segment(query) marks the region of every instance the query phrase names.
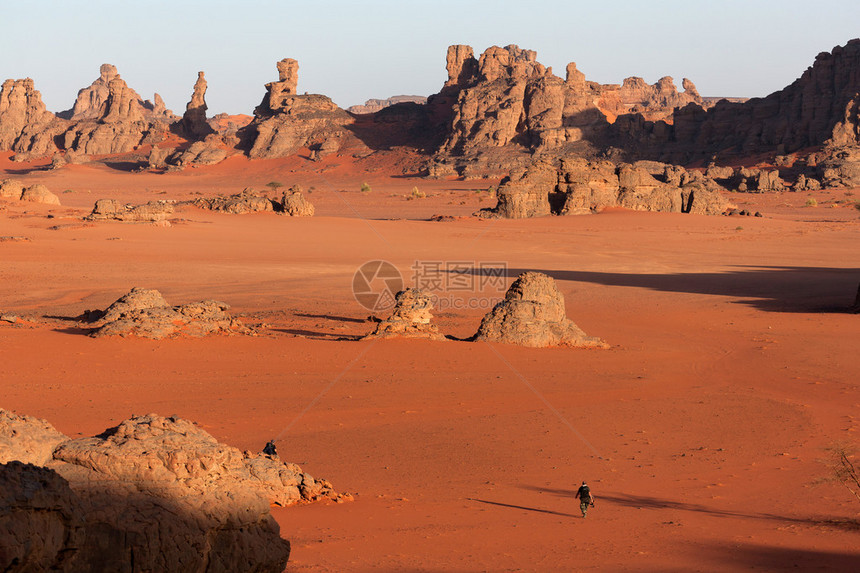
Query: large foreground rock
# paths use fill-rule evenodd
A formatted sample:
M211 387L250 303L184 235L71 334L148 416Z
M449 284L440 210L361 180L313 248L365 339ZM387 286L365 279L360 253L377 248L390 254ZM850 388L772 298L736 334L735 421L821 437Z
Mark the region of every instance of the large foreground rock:
M164 571L214 572L253 571L280 573L286 565L290 549L289 542L280 538L278 525L269 513L270 504L287 505L319 499L341 499L325 480L315 480L294 464L281 462L276 456L253 455L220 443L193 423L174 417L166 418L152 414L134 417L92 438L70 439L62 435L50 458L38 466L17 461L20 452L34 452L33 443L45 444L47 422L0 410L0 449L0 523L0 568L4 571Z
M157 290L136 287L116 301L101 313L95 313L99 318L90 325L95 328L90 335L95 337L132 335L145 338L158 339L176 335L182 335L198 337L216 333L223 334L253 334L252 330L246 327L228 313L229 305L218 301L208 300L175 306L169 305Z
M397 337L429 339L434 340L442 340L446 339L439 331L437 326L432 323L432 312L433 306L430 296L417 289L409 288L397 293L395 297L395 305L391 315L379 323L374 331L365 338L393 338Z
M607 348L607 344L598 338L587 336L579 327L566 317L564 298L551 277L541 273L529 271L520 275L506 292L505 299L499 303L483 318L475 339L481 341L508 343L531 347L544 347L559 346Z

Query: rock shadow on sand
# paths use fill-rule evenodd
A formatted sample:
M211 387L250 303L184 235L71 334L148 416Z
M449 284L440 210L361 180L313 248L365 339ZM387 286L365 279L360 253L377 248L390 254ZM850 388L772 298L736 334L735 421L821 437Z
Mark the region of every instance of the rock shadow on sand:
M507 278L514 278L527 271L537 271L548 275L557 280L647 289L657 291L734 297L739 299L734 303L747 305L766 312L801 313L851 313L853 300L860 275L860 268L756 266L736 266L734 270L719 272L643 274L541 269L509 268L502 270ZM499 269L475 269L466 272L482 277L489 272L497 273Z

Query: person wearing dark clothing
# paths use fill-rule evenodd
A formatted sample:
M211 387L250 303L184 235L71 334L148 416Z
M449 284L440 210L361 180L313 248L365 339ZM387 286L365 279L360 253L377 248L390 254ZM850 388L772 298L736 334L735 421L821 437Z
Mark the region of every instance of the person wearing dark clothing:
M594 507L594 498L591 493L589 487L584 480L576 493L575 498L580 499L580 508L582 513L582 517L586 519L587 511L589 506Z
M276 446L275 448L274 440L267 442L267 443L262 451L263 454L274 457L277 457Z

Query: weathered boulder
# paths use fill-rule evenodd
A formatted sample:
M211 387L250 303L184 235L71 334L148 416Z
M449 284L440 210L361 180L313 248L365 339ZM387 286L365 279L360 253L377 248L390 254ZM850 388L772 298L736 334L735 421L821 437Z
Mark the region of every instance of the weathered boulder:
M1 181L0 182L0 199L20 200L25 188L21 182L17 180L6 179Z
M174 212L174 202L161 200L151 201L142 205L128 205L114 199L101 199L96 202L92 211L85 219L90 221L103 220L113 220L129 222L153 222L167 220Z
M89 324L93 329L89 336L95 337L132 335L144 338L157 339L180 335L198 337L214 334L254 334L252 330L246 327L228 314L229 305L217 301L209 300L170 307L157 290L135 287L128 293L113 303L102 313L93 313L100 318Z
M313 204L306 200L302 192L302 188L298 185L294 185L283 195L280 204L274 203L275 211L291 216L313 216L315 211Z
M432 312L433 306L431 296L413 287L399 292L395 296L395 305L391 315L377 324L375 330L364 338L392 338L396 337L417 338L436 340L444 340L445 338L439 331L437 326L432 322Z
M223 137L215 133L211 133L202 140L194 142L184 150L172 153L164 162L172 169L182 169L189 166L212 165L224 160L228 155L228 146ZM205 129L201 127L198 133L202 133ZM156 155L155 159L160 159L160 155Z
M818 166L821 176L822 182L825 187L855 187L860 186L860 146L833 147L829 145L825 150L825 156Z
M53 205L60 205L60 200L56 195L49 191L47 187L41 184L36 184L23 190L20 200L38 203Z
M25 415L19 415L0 408L0 463L5 463L13 460L43 466L52 460L53 452L57 446L68 438L55 429L50 423L37 418Z
M606 348L607 344L597 338L587 336L579 327L566 317L564 298L551 277L541 273L529 271L518 276L506 293L504 300L496 305L483 319L475 337L478 341L500 342L531 347L541 347L560 346Z

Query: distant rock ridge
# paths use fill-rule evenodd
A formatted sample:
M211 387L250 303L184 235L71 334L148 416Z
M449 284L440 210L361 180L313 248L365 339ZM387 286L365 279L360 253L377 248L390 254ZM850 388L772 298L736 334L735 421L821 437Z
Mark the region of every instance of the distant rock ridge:
M402 103L411 103L424 104L427 100L427 96L407 95L398 95L385 99L369 99L363 104L350 106L346 111L355 114L368 114L375 113L390 106Z
M617 84L590 82L573 61L566 66L563 79L538 61L536 52L513 45L488 47L479 57L468 45L450 45L446 55L447 78L438 92L425 99L399 96L344 110L324 95L297 93L299 64L289 57L277 62L278 80L266 84L266 92L249 125L226 127L206 119L206 81L201 72L182 120L165 108L160 96L146 102L122 80L115 66L104 64L92 85L80 91L72 109L55 116L47 111L31 79L5 81L0 89L0 150L12 150L17 160L55 155L54 167L88 160L87 156L129 152L150 144L156 147L172 132L186 138L189 142L153 152L149 165L156 170L211 164L241 150L253 159L305 154L315 161L330 155L348 153L357 158L401 147L425 157L425 174L436 177L506 175L539 159L570 157L632 162L640 159L682 164L763 153L781 155L807 149L824 152L803 176L819 178L826 184L851 185L858 181L860 135L860 38L817 56L813 65L789 86L764 98L703 98L693 82L684 77L679 90L669 75L651 84L636 76Z

